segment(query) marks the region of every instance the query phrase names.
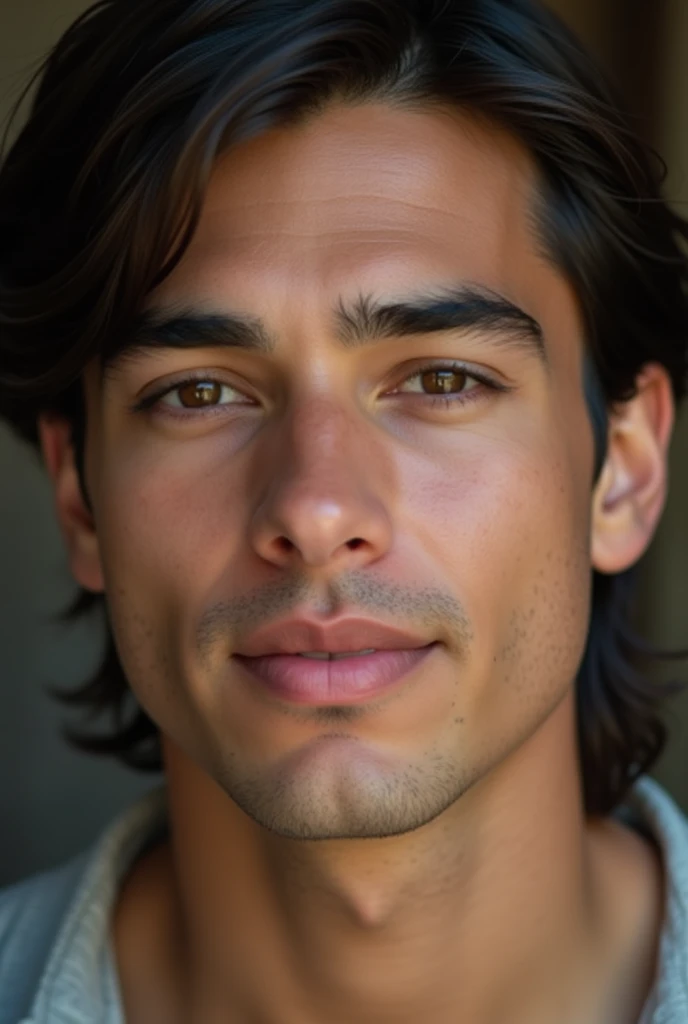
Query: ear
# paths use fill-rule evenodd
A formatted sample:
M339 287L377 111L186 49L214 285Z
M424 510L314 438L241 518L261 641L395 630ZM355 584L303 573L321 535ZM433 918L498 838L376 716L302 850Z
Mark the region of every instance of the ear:
M616 574L632 566L646 550L654 534L666 501L668 449L674 422L674 404L671 383L666 370L658 364L647 364L636 381L637 392L634 398L617 406L610 416L607 458L593 495L591 543L592 566L602 573Z
M102 592L104 588L98 542L93 518L81 489L72 440L72 428L68 421L60 417L44 414L38 420L38 430L44 461L53 485L56 510L60 527L67 547L71 571L77 582L86 589L95 592Z

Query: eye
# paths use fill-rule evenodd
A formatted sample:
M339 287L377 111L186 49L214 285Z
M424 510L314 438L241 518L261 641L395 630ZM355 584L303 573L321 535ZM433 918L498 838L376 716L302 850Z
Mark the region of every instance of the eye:
M406 393L418 393L435 396L446 396L464 393L468 390L472 390L468 385L472 382L474 386L479 386L479 382L467 372L465 368L458 366L446 366L423 369L406 379L397 390Z
M255 404L245 394L227 383L212 377L199 377L179 381L146 396L133 406L133 412L151 411L174 416L193 415L204 410L212 411L223 407Z
M232 387L219 381L209 379L207 380L193 380L180 383L159 397L160 404L168 407L190 409L200 409L217 406L244 402L248 400Z
M505 386L476 371L469 370L465 365L451 363L422 367L403 381L391 394L409 394L427 399L430 405L452 406L456 407L487 397L487 393L508 390Z

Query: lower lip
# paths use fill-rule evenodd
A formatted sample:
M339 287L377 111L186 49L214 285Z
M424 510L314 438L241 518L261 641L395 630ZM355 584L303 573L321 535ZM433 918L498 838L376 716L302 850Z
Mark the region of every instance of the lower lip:
M274 694L284 700L313 706L342 705L356 704L380 695L394 686L425 660L436 645L432 644L423 648L377 651L371 654L329 661L304 658L298 655L275 655L256 657L234 656L241 666L258 679Z

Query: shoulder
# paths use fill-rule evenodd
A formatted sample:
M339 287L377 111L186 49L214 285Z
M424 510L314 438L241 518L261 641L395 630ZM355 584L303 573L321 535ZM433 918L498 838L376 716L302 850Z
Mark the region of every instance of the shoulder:
M89 853L84 853L53 869L33 876L0 891L0 1024L17 1020L26 1013L41 979L52 945L85 872Z
M117 893L125 875L147 845L165 830L167 817L165 791L163 787L147 793L107 826L95 843L80 855L52 870L31 877L0 892L0 1024L16 1024L30 1013L44 1023L56 1019L55 1007L60 1006L61 1019L100 1020L102 1007L110 1004L116 997L112 989L111 965L109 960L111 916Z
M648 777L642 777L635 785L625 804L625 809L641 823L667 855L671 855L672 860L688 860L688 819L683 811L665 789L654 780Z
M663 909L661 931L654 983L642 1021L688 1021L688 975L686 971L686 956L688 949L688 818L668 793L655 780L645 777L635 784L624 805L623 816L627 822L640 830L655 843L661 855L663 871Z
M659 850L662 857L668 896L675 905L681 905L681 912L688 908L688 819L682 810L665 789L652 779L644 777L636 783L620 811L619 817L651 839Z

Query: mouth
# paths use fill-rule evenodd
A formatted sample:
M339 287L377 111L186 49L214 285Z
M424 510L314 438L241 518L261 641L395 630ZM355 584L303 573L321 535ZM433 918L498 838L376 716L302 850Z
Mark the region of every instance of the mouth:
M308 651L290 654L270 654L255 656L236 654L232 658L243 671L282 701L313 706L354 705L379 697L399 685L428 659L439 644L432 643L422 647L377 650L373 648L346 652Z
M327 652L302 652L297 656L313 660L341 660L349 658L359 657L371 655L378 652L372 648L367 650L337 653Z

